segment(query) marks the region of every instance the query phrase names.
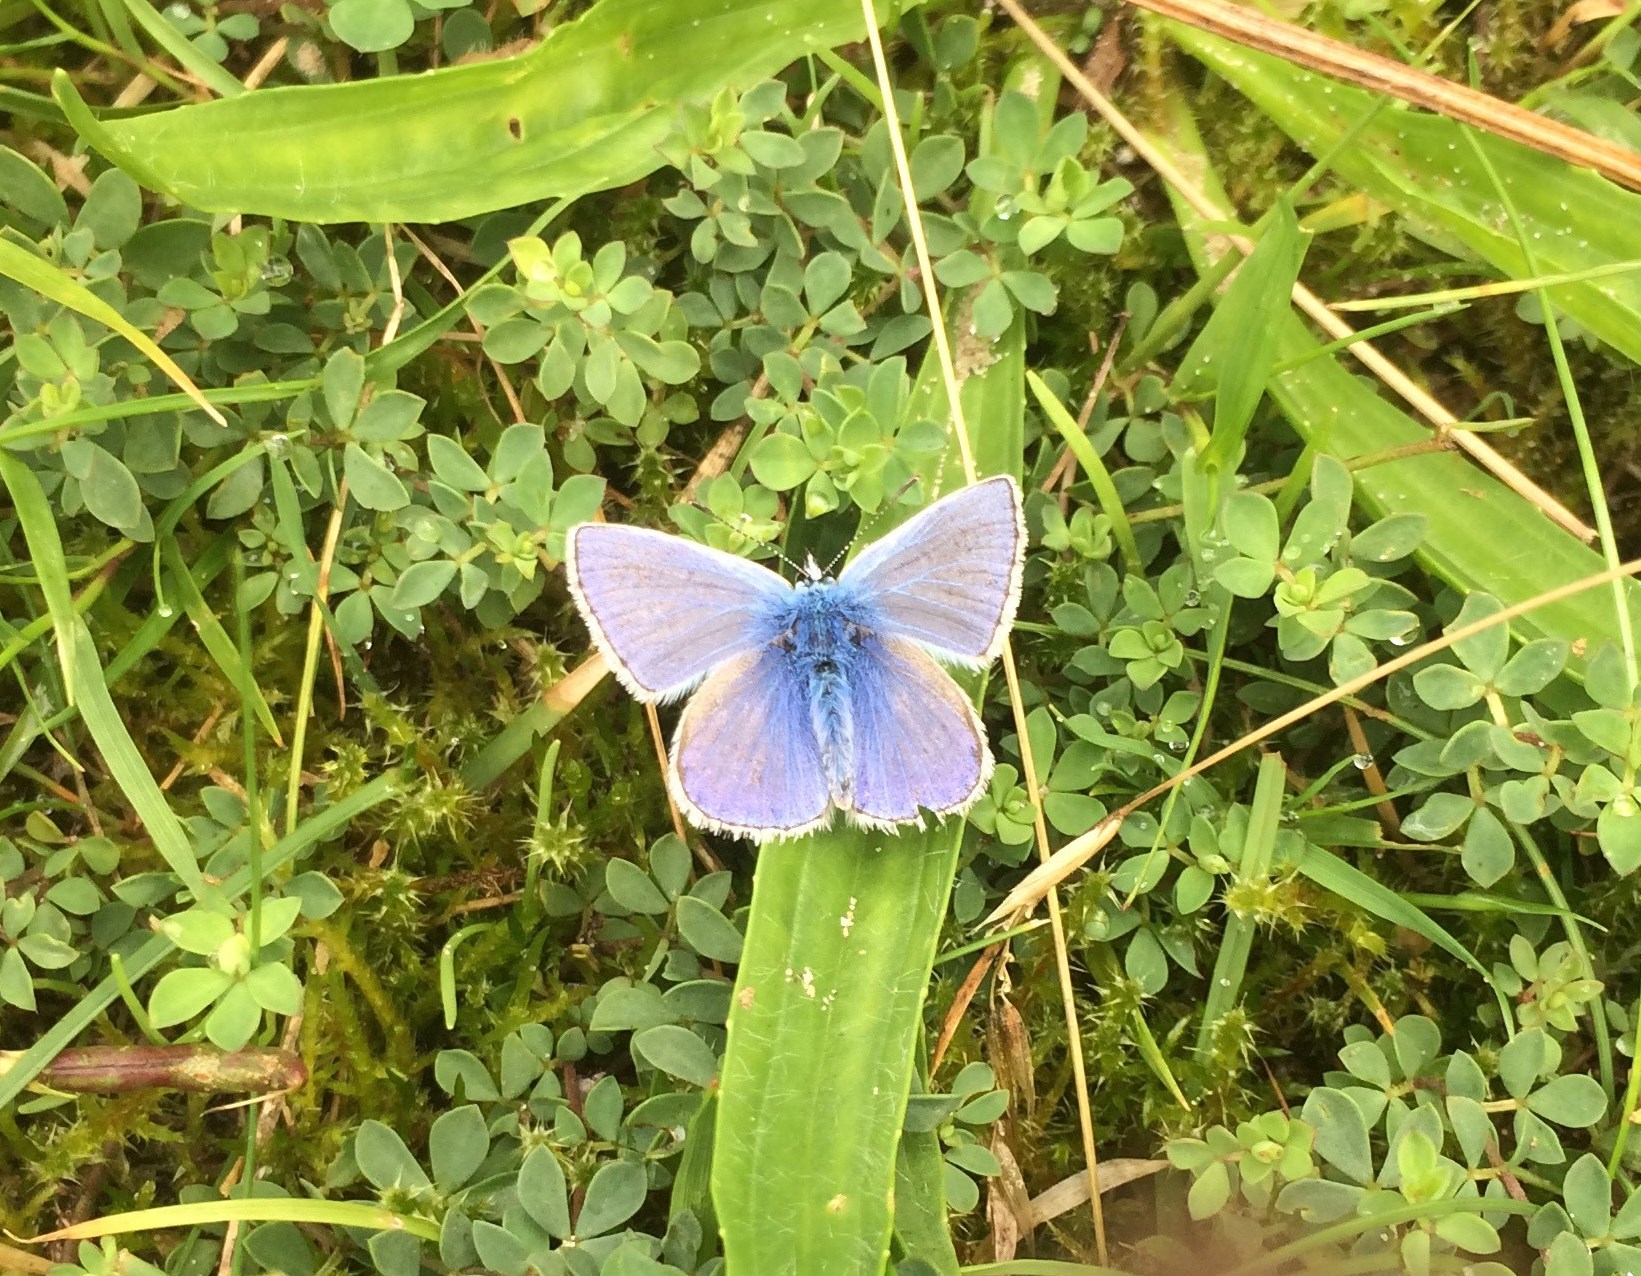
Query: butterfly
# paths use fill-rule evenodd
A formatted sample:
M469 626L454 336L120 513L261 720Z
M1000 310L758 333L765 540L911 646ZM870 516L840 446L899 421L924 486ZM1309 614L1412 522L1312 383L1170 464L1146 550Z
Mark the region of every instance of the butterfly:
M965 811L983 792L993 765L984 730L968 697L941 665L980 668L998 656L1013 621L1020 594L1025 538L1020 489L1011 477L988 478L938 500L865 549L833 580L809 561L795 585L760 564L659 531L601 523L579 523L567 534L565 561L571 594L598 648L621 683L643 703L667 703L694 691L676 726L668 766L668 787L688 820L700 827L761 842L819 830L839 813L856 825L883 829Z

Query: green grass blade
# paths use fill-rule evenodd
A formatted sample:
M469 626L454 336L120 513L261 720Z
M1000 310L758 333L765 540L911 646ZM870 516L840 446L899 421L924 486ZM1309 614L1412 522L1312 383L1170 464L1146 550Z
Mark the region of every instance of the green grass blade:
M37 477L21 460L0 449L0 477L10 492L43 589L56 632L70 701L77 705L111 775L143 823L159 854L197 898L207 890L192 843L148 769L109 693L91 632L75 609L68 589L60 537Z
M1267 754L1261 758L1236 875L1237 883L1257 887L1263 885L1270 876L1281 813L1285 766L1279 755ZM1230 911L1227 916L1212 977L1202 1010L1197 1045L1199 1052L1208 1052L1214 1025L1233 1009L1240 995L1257 925L1257 918Z
M139 1232L202 1226L231 1221L282 1221L378 1231L404 1230L425 1240L438 1241L439 1225L432 1220L398 1213L370 1202L263 1197L250 1199L208 1200L102 1216L38 1238L36 1242L61 1239L85 1239Z
M440 222L633 182L664 163L658 148L678 124L678 105L768 77L812 50L860 39L864 22L858 6L825 0L604 0L581 18L560 25L535 49L515 57L335 85L280 87L129 119L99 121L82 136L138 180L204 211L257 213L306 221ZM59 76L57 100L79 125L68 84Z
M53 511L35 473L22 461L0 447L0 477L11 496L14 510L28 542L33 565L52 623L57 629L59 659L66 685L72 689L75 651L67 636L68 626L76 613L67 564Z
M1094 491L1101 510L1110 521L1113 536L1121 552L1125 569L1129 574L1142 574L1143 562L1125 506L1106 465L1077 421L1035 372L1027 371L1026 381L1040 408L1058 431L1077 460Z
M1290 296L1309 243L1285 200L1277 204L1253 250L1215 304L1214 313L1183 358L1174 380L1174 394L1185 397L1211 392L1214 397L1212 437L1202 456L1203 465L1214 471L1232 465L1267 386L1275 359L1278 321L1290 312Z
M160 855L197 899L208 893L193 844L148 768L109 693L89 628L76 614L69 630L76 650L73 687L81 718L99 749L110 774L142 822Z
M223 67L209 58L146 0L116 0L107 7L114 12L122 5L125 11L150 38L196 79L222 98L232 98L246 93L244 85Z
M191 379L155 342L112 307L59 267L0 234L0 274L110 329L126 339L146 358L161 370L216 422L226 424L222 414L207 402Z
M1299 871L1317 885L1355 906L1386 921L1420 935L1444 950L1486 979L1488 972L1478 959L1455 938L1409 899L1397 893L1328 850L1308 844L1296 864Z
M1412 219L1457 240L1510 277L1539 274L1528 262L1497 198L1485 165L1463 141L1466 127L1438 115L1404 110L1383 111L1332 162L1337 176ZM1562 275L1641 258L1641 195L1621 188L1594 173L1493 135L1476 133L1477 146L1499 174L1531 235L1534 255L1543 273ZM1320 94L1316 77L1300 67L1171 22L1171 38L1242 92L1305 149L1316 155L1326 150L1378 100L1367 91L1334 81ZM1641 275L1629 273L1562 285L1556 291L1556 306L1631 359L1641 362Z
M67 1047L120 997L119 981L111 974L83 996L69 1012L55 1023L0 1076L0 1110L9 1105L59 1052ZM399 776L394 772L376 778L311 818L267 850L263 862L264 873L274 873L299 854L339 833L357 816L394 794ZM175 949L165 936L156 933L123 959L127 980L134 981L151 971ZM219 886L223 896L233 900L248 891L250 871L242 867Z
M1603 571L1601 555L1549 521L1528 501L1462 457L1451 452L1433 452L1354 471L1356 500L1372 517L1417 511L1428 519L1426 538L1417 555L1425 567L1460 590L1488 592L1510 606L1558 586ZM1321 344L1298 317L1290 313L1279 324L1278 363L1298 365L1272 379L1272 396L1303 442L1345 460L1429 441L1432 432L1366 386L1346 359L1306 357ZM1593 654L1605 640L1617 643L1620 629L1612 596L1593 589L1538 609L1511 622L1512 632L1523 638L1557 637ZM1173 100L1167 135L1152 134L1152 141L1196 174L1205 193L1229 218L1229 203L1205 154L1186 103ZM1185 202L1176 199L1173 204L1199 270L1206 269L1203 222ZM1641 620L1641 587L1631 583L1626 591L1632 615ZM1575 656L1570 667L1581 670L1583 662Z
M161 551L184 611L195 628L203 645L224 676L237 688L243 677L243 665L233 640L207 604L199 585L185 563L175 540L167 538ZM271 710L255 681L246 680L246 686L258 719L278 746L284 744ZM231 540L228 533L218 540Z
M865 1276L881 1272L888 1254L896 1154L911 1081L921 1013L964 825L953 820L932 830L890 835L847 828L765 846L759 853L750 919L730 1018L721 1081L713 1181L729 1276Z

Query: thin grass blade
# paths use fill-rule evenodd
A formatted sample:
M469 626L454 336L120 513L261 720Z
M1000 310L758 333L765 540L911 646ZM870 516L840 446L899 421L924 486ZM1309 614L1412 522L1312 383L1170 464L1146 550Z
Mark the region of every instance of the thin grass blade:
M1435 451L1353 471L1357 502L1372 516L1416 512L1428 519L1426 535L1417 555L1426 568L1461 591L1487 592L1509 605L1605 570L1601 555L1555 525L1522 496L1455 453ZM1414 447L1431 440L1432 432L1377 394L1340 358L1307 358L1321 343L1298 317L1290 313L1279 321L1278 363L1296 365L1272 379L1271 395L1303 442L1344 460ZM1536 609L1512 622L1512 631L1523 639L1558 638L1592 654L1606 641L1618 642L1619 626L1613 600L1605 591L1586 591ZM1176 99L1167 121L1168 134L1152 133L1152 141L1197 175L1202 187L1230 218L1230 204L1206 155L1187 104ZM1173 203L1199 271L1207 268L1204 225L1185 201ZM1632 615L1641 623L1641 588L1631 582L1626 590ZM1569 668L1582 669L1582 659L1575 655Z
M110 974L88 992L0 1075L0 1111L6 1108L60 1051L66 1048L121 996L118 981ZM264 856L264 872L273 873L303 852L342 831L357 816L393 795L399 782L397 773L389 773L373 780L311 818L268 849ZM175 948L169 939L156 933L123 959L125 972L132 982L156 968ZM249 889L250 871L242 867L218 887L226 899L235 900Z
M1572 274L1641 258L1641 195L1519 144L1471 130L1444 117L1399 108L1382 111L1332 163L1340 177L1408 218L1455 240L1506 275L1519 278L1532 274L1483 164L1462 138L1467 130L1503 180L1532 236L1533 251L1543 273ZM1324 153L1378 101L1370 92L1330 81L1324 94L1316 76L1283 60L1255 52L1180 24L1168 23L1169 33L1179 44L1243 93L1312 155ZM1634 361L1641 361L1641 276L1629 273L1557 285L1556 306Z
M209 403L181 367L146 334L132 324L115 309L60 268L0 235L0 273L35 292L109 328L123 337L188 395L190 399L219 424L226 423L220 411Z

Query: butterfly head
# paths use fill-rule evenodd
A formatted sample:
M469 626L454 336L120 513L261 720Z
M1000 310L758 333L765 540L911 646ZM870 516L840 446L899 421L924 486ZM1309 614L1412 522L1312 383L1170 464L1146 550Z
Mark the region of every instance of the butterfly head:
M825 582L831 579L830 573L815 561L813 554L808 554L800 570L799 588Z

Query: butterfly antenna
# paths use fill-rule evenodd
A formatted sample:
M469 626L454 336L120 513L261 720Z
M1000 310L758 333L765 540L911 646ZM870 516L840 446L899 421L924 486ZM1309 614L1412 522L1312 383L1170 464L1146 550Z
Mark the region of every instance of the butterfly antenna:
M854 548L874 525L883 518L918 481L915 475L904 481L877 510L861 520L854 534L849 540L827 564L824 569L827 576L833 576L838 565Z
M704 503L694 499L690 499L682 503L695 509L734 534L744 536L745 532L732 521L719 515ZM786 556L777 546L770 545L780 562L786 566L795 577L801 577L807 574L805 569Z

